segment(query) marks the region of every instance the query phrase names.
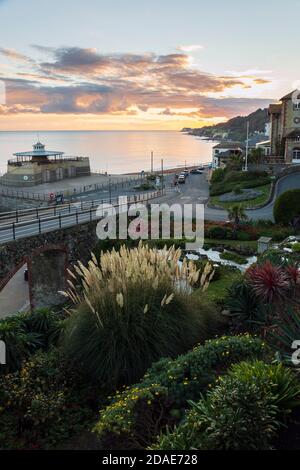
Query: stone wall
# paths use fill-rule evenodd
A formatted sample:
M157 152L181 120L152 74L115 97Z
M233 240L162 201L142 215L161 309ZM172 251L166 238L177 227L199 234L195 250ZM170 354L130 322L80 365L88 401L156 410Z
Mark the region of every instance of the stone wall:
M88 223L27 238L8 243L0 246L0 292L6 284L22 266L27 262L29 274L29 287L31 306L53 305L59 303L60 296L57 293L58 290L64 290L66 286L67 268L72 266L78 259L85 263L90 259L90 254L93 250L97 242L96 229L97 222L93 221Z

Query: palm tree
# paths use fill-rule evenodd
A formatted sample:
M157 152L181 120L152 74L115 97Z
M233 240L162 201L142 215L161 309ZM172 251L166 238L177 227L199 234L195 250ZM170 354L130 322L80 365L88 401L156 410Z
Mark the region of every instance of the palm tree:
M240 226L240 222L243 220L247 220L247 216L244 209L241 205L234 205L228 209L228 216L230 221L233 222L233 238L236 238L237 234L237 232Z

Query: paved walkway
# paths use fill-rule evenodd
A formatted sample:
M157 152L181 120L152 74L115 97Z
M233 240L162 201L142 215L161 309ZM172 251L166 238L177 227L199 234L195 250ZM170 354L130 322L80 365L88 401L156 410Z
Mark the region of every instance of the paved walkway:
M26 268L25 264L14 276L6 285L0 293L0 319L13 314L20 312L27 311L29 308L29 295L28 282L24 281L24 271Z

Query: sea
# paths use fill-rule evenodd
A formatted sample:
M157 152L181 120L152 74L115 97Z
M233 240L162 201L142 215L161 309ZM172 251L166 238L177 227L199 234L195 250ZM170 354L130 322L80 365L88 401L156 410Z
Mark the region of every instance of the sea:
M196 165L204 163L210 163L212 158L212 147L216 142L209 141L177 131L47 131L31 132L0 131L0 174L6 173L8 159L13 158L13 153L32 150L32 145L39 140L45 145L47 150L62 151L68 156L89 156L92 171L105 172L112 174L122 174L134 172L149 171L151 167L151 152L153 152L153 169L161 169L161 159L165 169L188 165Z

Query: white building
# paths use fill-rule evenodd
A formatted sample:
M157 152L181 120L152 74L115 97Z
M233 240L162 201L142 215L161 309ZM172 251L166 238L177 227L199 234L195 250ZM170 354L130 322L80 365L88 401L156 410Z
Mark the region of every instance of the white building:
M243 145L239 142L231 142L225 141L227 142L222 142L218 144L213 147L213 159L212 164L214 168L224 167L226 164L226 160L234 156L242 155L245 149Z

